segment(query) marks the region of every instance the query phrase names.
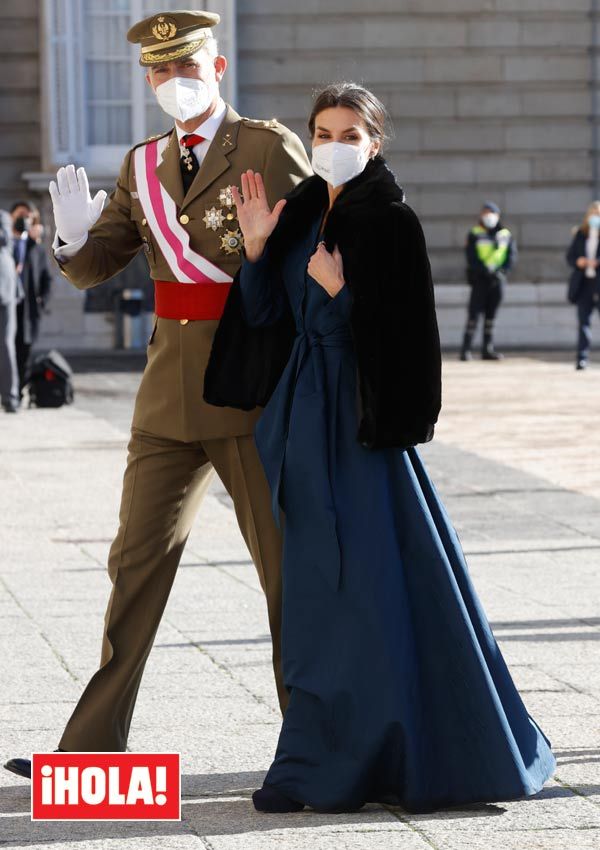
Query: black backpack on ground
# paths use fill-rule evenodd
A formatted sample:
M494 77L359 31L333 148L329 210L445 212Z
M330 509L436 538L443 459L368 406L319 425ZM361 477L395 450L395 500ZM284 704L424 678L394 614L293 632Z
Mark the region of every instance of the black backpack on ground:
M40 407L59 407L65 404L72 404L74 397L74 392L71 377L73 373L71 367L63 356L55 349L46 354L38 356L33 362L30 371L28 384L29 392L29 405Z

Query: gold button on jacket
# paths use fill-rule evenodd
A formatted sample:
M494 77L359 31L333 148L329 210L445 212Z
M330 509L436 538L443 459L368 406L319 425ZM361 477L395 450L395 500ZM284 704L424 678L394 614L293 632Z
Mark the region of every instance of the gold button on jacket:
M188 224L190 220L189 216L186 214L182 214L179 219L180 223L184 224Z

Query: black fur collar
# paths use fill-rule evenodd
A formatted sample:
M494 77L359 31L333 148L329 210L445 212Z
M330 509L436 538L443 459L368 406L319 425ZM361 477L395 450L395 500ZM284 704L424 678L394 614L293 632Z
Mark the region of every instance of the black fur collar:
M328 218L324 235L327 243L328 231L347 215L364 215L371 216L386 209L393 202L403 202L405 197L404 191L397 183L394 175L380 154L369 161L363 171L345 185L334 203ZM329 199L326 181L317 175L312 175L300 183L286 196L287 202L270 242L271 248L286 244L288 237L294 236L302 225L328 207Z

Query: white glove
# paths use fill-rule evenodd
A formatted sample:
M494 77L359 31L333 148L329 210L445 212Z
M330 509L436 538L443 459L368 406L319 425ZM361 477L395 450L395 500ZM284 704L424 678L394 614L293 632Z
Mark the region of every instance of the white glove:
M76 172L74 164L59 169L57 173L57 181L50 181L49 190L52 201L57 233L62 241L68 244L82 239L100 216L107 194L104 190L99 190L92 200L90 193L88 180L85 170L82 166Z

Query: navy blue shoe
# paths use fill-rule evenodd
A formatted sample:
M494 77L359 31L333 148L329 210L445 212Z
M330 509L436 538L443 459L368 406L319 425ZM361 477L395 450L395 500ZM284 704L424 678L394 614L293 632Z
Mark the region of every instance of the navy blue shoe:
M277 813L285 813L298 812L304 809L304 804L292 800L271 786L263 785L263 787L253 793L252 798L255 809L260 812Z

